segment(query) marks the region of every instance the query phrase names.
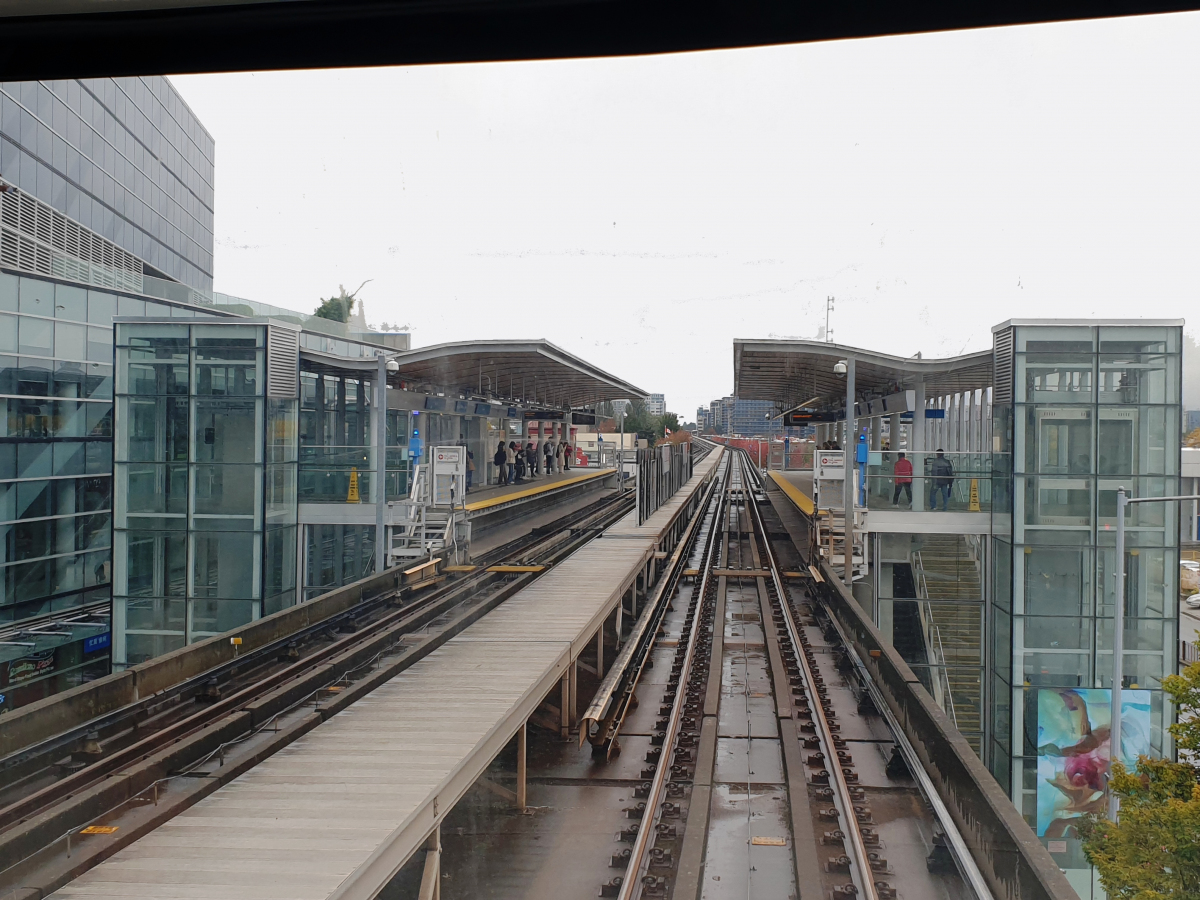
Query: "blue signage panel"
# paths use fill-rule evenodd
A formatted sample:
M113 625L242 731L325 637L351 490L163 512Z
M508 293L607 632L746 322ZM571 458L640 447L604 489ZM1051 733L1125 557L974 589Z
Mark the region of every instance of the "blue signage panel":
M104 649L109 648L111 644L111 632L103 632L103 633L91 636L85 639L84 644L84 652L89 653Z

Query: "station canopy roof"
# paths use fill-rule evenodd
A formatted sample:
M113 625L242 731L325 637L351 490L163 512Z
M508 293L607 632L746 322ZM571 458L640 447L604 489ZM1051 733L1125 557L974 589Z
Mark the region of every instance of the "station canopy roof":
M990 387L993 379L993 350L939 359L906 358L817 340L768 340L734 339L734 396L742 399L773 400L786 409L815 400L826 400L836 406L845 400L845 380L834 373L834 365L840 360L854 357L856 389L859 397L882 396L914 387L918 380L924 379L927 397Z
M576 408L607 400L645 398L647 392L598 368L545 340L519 341L496 340L445 343L403 352L394 357L400 368L391 375L392 383L401 380L415 385L511 399L523 398L523 402L557 408L567 405Z

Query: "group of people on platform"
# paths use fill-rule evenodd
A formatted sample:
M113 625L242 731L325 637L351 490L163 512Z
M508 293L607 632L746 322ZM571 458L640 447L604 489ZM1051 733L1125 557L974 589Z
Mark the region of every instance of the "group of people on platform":
M565 440L529 441L523 447L515 441L507 442L500 440L493 458L497 471L497 485L508 485L522 483L528 478L569 471L575 449Z

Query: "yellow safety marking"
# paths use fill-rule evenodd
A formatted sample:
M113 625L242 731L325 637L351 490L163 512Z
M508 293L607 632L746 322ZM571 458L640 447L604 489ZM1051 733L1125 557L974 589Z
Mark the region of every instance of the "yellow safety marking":
M119 826L108 826L92 825L83 829L78 833L87 835L96 834L113 834L119 830Z
M361 503L359 490L357 469L352 466L351 471L346 503Z
M474 571L479 567L474 565L451 565L445 567L443 571L449 573L465 573Z
M752 845L761 846L786 846L786 839L782 837L766 836L754 836L751 841Z
M489 508L516 500L533 496L562 487L602 477L608 477L615 473L616 469L605 469L597 471L517 491L486 499L464 504L468 512Z
M546 566L534 565L498 565L488 567L486 571L498 573L521 573L540 572L545 570Z
M815 508L811 498L805 494L778 471L770 471L769 474L779 487L800 510L811 517Z
M970 482L969 505L969 511L974 512L980 512L979 483L978 478L972 478Z

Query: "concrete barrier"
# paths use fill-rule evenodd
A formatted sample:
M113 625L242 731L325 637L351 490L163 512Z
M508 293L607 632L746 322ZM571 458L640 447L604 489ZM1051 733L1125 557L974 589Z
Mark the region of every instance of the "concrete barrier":
M401 568L396 567L335 590L302 604L288 608L223 634L192 644L146 662L54 695L6 714L0 721L0 758L6 757L136 701L167 689L226 662L344 612L359 603L399 589ZM230 637L242 638L241 646L232 646Z
M828 603L920 759L997 900L1079 900L1063 873L985 766L905 662L871 622L837 576L823 561L821 565Z

